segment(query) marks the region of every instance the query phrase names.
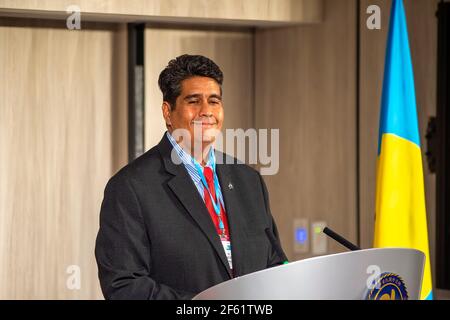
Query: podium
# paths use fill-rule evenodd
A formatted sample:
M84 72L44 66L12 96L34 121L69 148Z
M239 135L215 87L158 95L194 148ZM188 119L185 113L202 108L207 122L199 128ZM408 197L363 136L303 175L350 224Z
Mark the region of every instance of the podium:
M316 257L297 261L287 264L259 271L229 280L207 289L195 296L192 300L312 300L325 299L360 300L364 299L375 300L395 299L399 300L406 299L419 300L425 259L425 255L420 251L414 249L396 248L378 248L374 249L361 250Z

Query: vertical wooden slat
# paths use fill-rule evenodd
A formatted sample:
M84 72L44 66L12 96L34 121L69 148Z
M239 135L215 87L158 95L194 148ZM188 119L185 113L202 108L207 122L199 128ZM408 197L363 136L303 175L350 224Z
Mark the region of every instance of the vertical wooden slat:
M112 76L121 73L120 69L125 64L124 55L112 50L122 47L116 43L123 41L125 34L111 25L85 24L86 29L71 31L65 28L65 21L58 22L11 20L2 20L0 31L0 133L0 299L67 299L78 298L87 299L102 298L98 282L94 251L95 238L98 228L98 216L105 184L116 168L124 164L113 159L123 145L111 139L118 128L113 125L120 122L116 117L116 111L126 107L121 80ZM65 284L69 275L65 271L69 265L79 266L81 273L81 290L69 290Z
M278 174L265 177L269 189L273 214L277 220L283 246L290 259L294 260L311 256L311 250L306 254L294 254L293 220L297 218L308 218L310 223L314 221L326 221L331 228L356 244L357 232L356 215L356 81L356 1L331 1L324 1L325 13L325 21L318 25L293 27L258 31L256 37L256 96L256 127L261 128L280 128L280 166ZM328 253L346 250L338 244L328 240Z

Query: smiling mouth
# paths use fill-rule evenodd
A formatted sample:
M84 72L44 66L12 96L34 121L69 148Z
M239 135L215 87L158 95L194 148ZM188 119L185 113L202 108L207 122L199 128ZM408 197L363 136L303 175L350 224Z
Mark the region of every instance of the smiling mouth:
M200 126L200 125L204 127L208 127L217 125L217 122L209 123L201 122L197 122L195 121L193 122L194 126Z

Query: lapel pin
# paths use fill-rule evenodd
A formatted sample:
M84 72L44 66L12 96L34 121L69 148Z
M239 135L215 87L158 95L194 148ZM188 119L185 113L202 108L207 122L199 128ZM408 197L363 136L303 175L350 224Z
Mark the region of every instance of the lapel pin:
M233 188L233 186L231 182L228 184L229 191L230 190L234 189Z

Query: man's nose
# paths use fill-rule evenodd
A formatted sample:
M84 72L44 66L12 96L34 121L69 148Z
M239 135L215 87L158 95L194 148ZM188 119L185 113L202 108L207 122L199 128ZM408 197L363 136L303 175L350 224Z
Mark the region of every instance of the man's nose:
M201 103L200 116L211 116L212 114L212 107L206 99L203 99Z

